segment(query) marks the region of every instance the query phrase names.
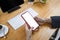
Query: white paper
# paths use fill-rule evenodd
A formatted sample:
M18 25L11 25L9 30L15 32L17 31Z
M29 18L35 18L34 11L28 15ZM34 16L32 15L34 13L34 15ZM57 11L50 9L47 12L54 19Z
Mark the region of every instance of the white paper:
M8 23L14 28L12 29L16 29L15 30L19 28L25 23L23 19L21 18L21 14L27 11L29 11L33 17L37 16L38 14L31 8L30 8L26 10L14 17L9 20L8 19Z

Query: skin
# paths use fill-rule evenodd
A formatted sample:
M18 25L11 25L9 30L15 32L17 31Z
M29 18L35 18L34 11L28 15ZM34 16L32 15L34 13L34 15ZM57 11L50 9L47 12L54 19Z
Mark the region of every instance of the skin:
M36 17L34 18L40 26L41 25L42 25L46 23L51 24L51 19L45 18L47 19L38 18L40 17Z
M44 19L37 17L34 18L35 20L40 26L46 24L46 23L50 25L51 23L51 19L46 18L48 19ZM26 23L24 24L28 27L30 26ZM35 30L36 32L39 28L39 27ZM33 28L34 27L30 28L28 28L32 30Z

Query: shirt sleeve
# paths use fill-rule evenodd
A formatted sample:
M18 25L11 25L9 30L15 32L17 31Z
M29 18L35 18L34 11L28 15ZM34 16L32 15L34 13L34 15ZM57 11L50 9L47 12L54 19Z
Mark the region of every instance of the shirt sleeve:
M60 28L60 16L52 16L51 18L51 22L52 28Z

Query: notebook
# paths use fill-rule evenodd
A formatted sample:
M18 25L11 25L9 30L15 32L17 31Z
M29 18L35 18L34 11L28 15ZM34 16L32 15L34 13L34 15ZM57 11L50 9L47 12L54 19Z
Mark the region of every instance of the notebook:
M16 30L21 27L22 27L22 24L23 26L25 22L24 21L21 16L21 14L27 11L30 12L33 17L37 16L39 14L36 12L31 8L30 8L26 10L14 17L8 20L8 22L12 27L15 31Z

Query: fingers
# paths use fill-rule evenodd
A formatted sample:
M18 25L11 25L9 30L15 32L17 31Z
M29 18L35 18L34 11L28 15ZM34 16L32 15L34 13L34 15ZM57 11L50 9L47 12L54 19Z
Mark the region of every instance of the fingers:
M30 30L33 30L34 27L31 27Z
M37 17L33 18L37 21L39 21L39 18Z
M45 20L41 18L37 17L34 18L39 25L40 25L44 24Z
M30 29L30 27L28 23L26 21L25 24L28 29Z
M37 17L33 18L38 22L44 22L44 19Z

